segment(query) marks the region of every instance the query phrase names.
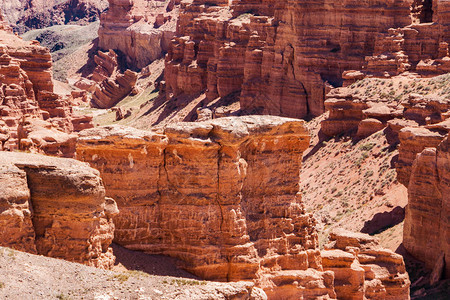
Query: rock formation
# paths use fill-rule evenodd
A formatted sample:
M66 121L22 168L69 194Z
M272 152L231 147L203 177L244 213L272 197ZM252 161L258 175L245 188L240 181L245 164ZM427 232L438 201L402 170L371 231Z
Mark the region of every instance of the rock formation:
M99 16L108 6L108 0L13 0L15 1L6 0L0 2L0 8L4 13L7 20L12 26L16 32L22 33L31 29L42 28L50 26L72 23L83 24L97 20Z
M349 232L341 229L336 229L331 232L329 240L331 242L325 246L325 250L321 252L323 268L334 272L335 276L335 288L338 299L409 299L408 294L409 279L408 278L402 256L382 248L376 238L365 234Z
M144 0L109 0L109 10L105 13L101 15L101 23L99 31L99 47L104 50L117 49L126 56L129 67L140 69L146 66L156 59L161 58L168 49L170 41L174 35L180 0L154 0L150 1Z
M120 101L132 91L135 86L137 79L137 74L131 70L127 70L122 74L119 69L119 65L117 55L113 50L108 51L110 52L104 53L100 51L94 58L97 65L91 77L92 80L97 83L93 88L94 90L92 96L92 103L95 107L104 108L110 108ZM91 89L90 85L88 89Z
M324 258L319 250L314 218L306 212L299 193L299 175L302 153L308 146L309 136L303 125L303 121L266 116L262 117L249 116L236 118L223 118L205 122L175 124L167 126L163 132L142 131L120 126L109 126L81 131L77 146L77 158L88 162L102 173L108 195L116 199L121 212L114 220L116 227L115 241L131 249L177 257L185 262L185 268L203 278L218 280L254 280L270 297L313 298L333 299L344 294L348 280L337 281L336 264L323 264ZM386 250L371 248L372 257L362 250L363 255L357 257L358 251L345 248L344 258L358 264L379 264L385 269L385 263L392 267L375 272L368 266L357 270L359 281L353 286L367 296L373 292L391 299L408 299L409 281L401 258Z
M404 185L408 187L413 163L416 158L417 154L421 153L425 148L438 146L444 137L444 136L436 132L433 132L425 128L406 127L400 131L399 136L400 141L399 152L399 158L396 167L398 176L397 179Z
M4 25L0 32L0 84L1 88L0 95L0 120L4 123L2 131L9 137L2 141L3 149L14 149L21 148L20 141L24 136L19 137L18 128L20 123L24 123L24 116L47 122L44 126L49 130L46 134L48 138L46 142L51 143L55 139L60 141L63 134L68 134L78 129L88 128L92 126L89 119L77 117L73 117L71 99L61 97L53 92L51 55L48 49L40 46L38 42L26 42L10 32ZM46 148L41 144L35 144L35 149ZM54 132L59 138L50 137L50 131ZM80 123L85 123L80 126L73 126ZM72 151L68 156L74 155ZM75 124L71 120L76 120Z
M447 47L449 26L446 20L448 6L446 1L434 1L432 10L434 23L424 24L413 24L427 8L415 6L415 14L410 13L411 1L369 1L363 2L350 0L341 2L326 1L319 4L314 1L241 1L221 1L194 1L182 4L176 34L166 59L166 84L169 98L182 94L193 95L206 91L209 100L219 97L239 96L241 108L247 111L295 117L303 117L308 114L317 115L324 111L323 101L330 88L342 85L344 80L343 71L359 69L378 75L383 70L396 69L391 74L397 74L406 70L415 70L427 73L442 73L448 71ZM430 65L428 69L419 66ZM346 77L353 78L349 72Z
M408 196L409 200L406 212L403 243L406 249L414 256L418 259L424 261L427 267L432 269L438 260L442 258L442 254L444 254L445 262L445 277L450 278L450 242L449 238L450 234L449 187L450 170L449 166L450 158L450 146L448 136L437 147L424 149L417 157L414 162L411 173L408 189Z
M104 268L110 268L114 263L114 256L110 247L115 229L111 218L119 212L113 199L105 198L105 190L98 172L87 165L75 160L50 157L40 155L21 153L3 152L0 156L0 219L1 226L0 237L1 245L29 252L73 261Z
M345 133L356 134L356 138L369 135L383 129L391 146L398 146L398 159L393 163L397 172L397 180L408 188L408 203L406 207L403 236L403 244L407 251L419 260L423 261L428 269L448 264L448 211L446 202L448 135L450 129L448 92L441 93L435 89L433 83L443 78L443 86L449 87L446 76L439 76L434 79L417 78L414 76L411 82L405 83L403 89L411 88L409 84L418 85L422 95L406 92L403 99L393 94L389 96L375 97L366 91L374 89L374 85L365 85L366 97L357 92L355 86L367 84L367 80L356 82L347 87L334 90L330 92L325 105L329 111L329 117L322 122L322 133L329 136ZM449 267L441 274L433 274L433 281L436 282L443 276L449 277ZM393 84L378 79L378 85ZM447 260L445 264L441 262Z

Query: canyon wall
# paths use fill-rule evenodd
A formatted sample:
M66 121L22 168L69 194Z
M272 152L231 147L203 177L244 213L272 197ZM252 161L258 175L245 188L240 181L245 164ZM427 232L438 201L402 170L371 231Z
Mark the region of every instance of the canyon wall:
M361 76L392 76L407 71L415 71L428 76L450 72L450 63L448 48L450 27L448 20L449 8L448 1L433 1L432 6L425 5L420 1L324 1L320 3L313 1L234 1L230 4L221 0L212 5L207 1L182 2L176 35L166 59L165 77L169 99L184 94L192 96L205 92L209 101L218 97L239 99L242 110L246 112L294 117L316 116L324 112L324 98L331 88L342 86L352 75L346 75L345 71L362 70Z
M411 24L410 6L412 1L345 1L341 2L327 1L320 3L313 1L235 1L230 5L225 1L220 1L214 5L208 5L209 1L195 1L182 4L177 29L177 36L173 42L166 60L166 81L169 97L184 94L192 95L206 91L210 100L218 97L239 96L242 109L254 112L295 117L303 117L309 114L318 115L324 111L323 101L329 88L342 85L342 72L349 69L359 69L364 65L366 56L373 53L377 36L388 31L392 27L402 27Z
M410 179L408 187L408 197L409 201L406 210L404 229L403 242L406 249L419 260L424 261L427 267L431 269L436 265L443 255L445 262L445 267L444 274L440 274L438 280L442 275L446 278L450 278L450 203L448 194L449 190L450 170L450 144L447 136L436 148L427 148L418 154L412 167Z
M105 13L101 15L101 19L99 33L99 47L106 51L111 49L118 50L126 56L127 61L129 68L136 69L140 69L146 66L156 59L161 58L168 49L170 41L174 35L178 13L179 0L155 0L151 1L141 0L108 0L109 4L109 10Z
M387 250L381 250L373 238L371 246L356 252L347 247L360 247L351 243L345 244L352 234L346 232L335 235L334 239L343 241L329 246L329 252L320 253L314 217L306 212L298 190L302 154L309 144L309 135L303 125L304 121L267 116L248 116L217 119L205 122L172 124L159 131L143 131L120 126L101 127L82 131L77 144L77 158L86 161L99 170L104 181L108 196L115 197L121 213L113 219L116 226L115 241L130 249L176 257L183 261L187 270L203 278L223 281L254 280L270 297L335 299L350 296L353 290L359 291L361 297L373 294L386 299L409 299L409 280L401 257ZM361 239L371 239L365 235Z
M0 236L1 245L15 249L63 259L103 268L109 268L113 266L115 258L110 247L114 234L114 225L111 218L119 212L113 199L105 198L105 189L98 172L87 165L76 160L57 158L25 153L2 152L0 156L0 220L1 227Z
M75 116L72 109L71 98L59 96L53 92L52 63L50 52L47 48L40 46L38 42L27 42L12 33L7 27L0 29L0 51L1 55L0 64L0 121L1 145L0 149L17 149L42 151L51 154L63 156L73 156L73 151L67 151L57 147L74 148L74 137L71 132L92 127L91 118L84 116ZM49 152L44 151L49 148Z

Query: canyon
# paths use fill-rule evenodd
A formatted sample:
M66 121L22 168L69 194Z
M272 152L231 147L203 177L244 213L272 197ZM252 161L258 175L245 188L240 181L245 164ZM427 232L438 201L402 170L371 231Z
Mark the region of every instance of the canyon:
M450 83L450 1L440 0L299 1L197 0L59 0L44 4L41 0L0 2L0 65L0 245L22 251L62 259L104 269L150 270L128 264L120 255L125 251L158 257L173 260L195 278L224 283L158 278L154 290L126 291L114 282L144 285L141 273L102 273L101 280L110 297L152 297L256 299L416 299L444 296L448 290L449 273L448 151ZM29 42L14 34L36 28L44 30L27 33ZM79 299L85 291L63 290ZM87 33L82 46L79 35L95 29L99 33ZM33 37L49 45L49 50Z
M134 1L130 0L109 0L109 10L105 13L101 15L101 25L99 31L99 47L104 50L114 49L119 51L125 55L129 66L140 69L148 65L156 59L163 57L164 53L168 51L170 42L174 35L179 12L178 8L181 0L172 0L150 1L138 0Z

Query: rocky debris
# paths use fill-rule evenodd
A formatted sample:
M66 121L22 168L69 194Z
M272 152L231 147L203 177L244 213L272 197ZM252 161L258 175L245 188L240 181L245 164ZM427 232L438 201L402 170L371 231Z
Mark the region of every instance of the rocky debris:
M130 117L132 113L132 109L130 108L126 109L122 107L113 107L112 110L115 111L116 115L116 116L115 120L118 121Z
M335 272L324 270L322 254L319 250L314 217L306 212L299 193L299 172L302 153L308 146L309 136L304 127L304 121L266 116L250 116L217 119L204 122L172 124L160 132L143 131L119 126L100 127L81 132L77 145L77 158L88 162L102 173L108 195L116 199L121 212L114 220L116 227L115 241L130 249L173 256L184 261L186 269L203 278L218 280L253 280L271 297L314 298L334 299L341 283L335 280ZM398 289L397 299L407 299L409 283L406 273L398 268L399 275L404 281L392 281L393 285ZM384 278L372 283L383 295L387 295ZM354 257L350 251L345 254Z
M38 42L27 42L8 31L0 30L0 84L1 88L0 95L0 119L2 123L3 132L2 145L3 150L12 150L20 148L20 140L26 136L18 137L18 129L25 116L48 122L44 124L40 122L40 127L51 128L55 131L54 135L60 135L69 134L75 130L73 122L73 115L71 99L57 95L53 91L51 54L48 49L40 46ZM43 150L41 143L35 145L35 149ZM29 135L32 128L28 128L25 135ZM45 137L38 138L42 140L49 136L48 131ZM85 128L91 125L85 124Z
M450 273L450 250L448 237L450 229L448 217L450 214L449 210L448 181L450 177L449 165L450 155L449 156L450 149L448 137L432 148L427 148L420 152L413 164L410 178L408 186L408 196L409 200L406 212L404 228L403 243L407 251L419 260L424 261L427 268L432 269L438 261L443 253L445 257L445 278L448 278Z
M3 152L0 156L0 185L2 192L0 196L1 209L0 220L2 224L1 237L1 245L33 253L69 260L103 268L110 268L114 263L114 256L110 247L114 234L114 225L112 219L118 212L117 206L112 198L105 198L105 190L98 171L94 170L84 163L70 159L57 158L25 153Z
M14 31L21 33L25 32L31 29L35 29L47 27L55 25L70 24L77 24L84 25L98 19L100 14L108 7L108 0L18 0L16 1L2 1L0 4L0 9L4 12L6 20L12 25Z
M81 88L87 91L93 91L91 105L100 108L110 108L113 106L134 90L137 79L137 73L127 69L124 73L120 73L117 54L113 50L109 50L109 52L98 52L94 59L97 66L89 77L88 79L82 78L75 85L79 88Z
M162 57L168 50L170 42L174 35L178 16L178 8L180 4L180 0L154 0L150 1L142 0L108 0L109 4L109 10L105 13L101 15L101 22L99 32L99 47L104 50L112 49L121 51L126 56L129 67L140 69L145 67L155 60Z

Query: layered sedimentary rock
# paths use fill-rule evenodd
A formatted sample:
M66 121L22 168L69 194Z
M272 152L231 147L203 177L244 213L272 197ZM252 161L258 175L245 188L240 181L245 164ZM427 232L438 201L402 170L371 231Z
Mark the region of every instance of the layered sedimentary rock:
M410 1L376 1L361 2L357 1L327 1L320 3L312 1L232 1L220 1L212 5L207 1L196 1L182 5L176 36L166 60L166 80L169 96L176 96L182 93L193 94L207 90L207 94L210 99L232 95L240 95L241 108L252 111L294 117L302 117L308 114L318 115L324 111L323 103L326 92L330 87L342 85L342 72L349 69L360 69L365 63L365 56L373 54L375 38L392 27L401 27L411 24Z
M450 71L450 59L448 49L448 42L450 42L450 29L449 16L450 6L447 0L428 0L426 1L414 1L412 4L411 14L412 24L403 28L391 28L386 35L377 35L375 42L374 53L366 58L365 70L371 74L388 75L395 75L407 71L413 70L425 74L442 74Z
M360 97L345 88L332 90L327 96L325 103L325 107L329 114L327 118L321 123L321 132L328 136L333 136L351 131L358 131L357 136L367 136L371 134L374 129L380 130L385 127L390 120L403 117L403 107L399 106L396 102L385 99L380 100ZM367 129L367 121L371 127Z
M108 6L108 0L6 0L0 2L0 9L4 12L6 19L12 26L14 30L21 33L31 29L42 28L50 26L72 23L83 24L97 20L99 16Z
M445 263L444 275L447 279L450 275L450 218L449 204L450 156L450 145L447 137L436 148L427 148L420 153L414 162L408 187L408 197L409 201L406 210L403 240L403 244L408 251L418 259L424 261L428 268L433 268L438 260L444 255Z
M221 119L213 123L183 123L167 127L164 135L148 132L132 131L118 127L109 127L82 131L77 147L77 158L88 162L101 171L110 196L115 196L123 212L116 219L116 241L132 249L184 257L190 270L204 277L224 280L254 278L259 264L256 248L261 246L261 251L266 251L268 244L291 243L305 249L316 247L316 237L306 230L301 238L294 235L294 227L307 229L311 218L302 212L301 205L294 200L298 191L298 185L293 178L280 176L274 177L274 172L299 172L301 152L308 146L308 135L300 122L270 118L260 119L250 117L241 119ZM285 239L271 240L275 224L286 233ZM284 214L292 215L293 219L298 214L300 218L289 226L284 225ZM281 152L283 148L293 149L285 153L286 159L275 160L273 154ZM265 165L256 158L266 155ZM259 204L256 199L266 198ZM251 171L256 168L258 173Z
M99 47L104 50L112 49L121 51L126 56L129 67L141 69L162 56L167 52L170 41L174 36L178 12L179 0L154 0L150 1L142 0L109 0L109 10L105 13L101 15L101 20L99 32Z
M438 146L444 137L444 136L436 132L433 132L425 128L406 127L401 130L399 134L400 145L399 148L399 157L397 165L396 163L397 175L399 182L408 187L413 163L416 158L417 154L421 153L425 148Z
M203 278L219 280L254 280L271 297L335 299L340 282L334 281L335 273L331 270L324 270L323 259L319 250L314 218L306 212L299 193L299 175L302 153L308 146L309 136L303 125L303 121L266 116L262 117L249 116L236 118L223 118L205 122L171 124L160 132L141 131L119 126L100 127L81 132L77 145L77 158L86 161L99 170L104 180L108 195L116 199L121 212L114 220L116 226L115 241L130 249L173 256L184 260L186 269ZM395 269L392 274L398 272L405 281L393 284L401 291L397 299L407 299L409 281L403 271ZM381 290L387 282L377 281Z
M335 276L335 288L338 299L409 299L409 279L405 267L402 256L382 248L376 238L365 234L349 232L341 229L336 229L331 232L329 240L329 244L325 245L325 250L321 252L322 258L322 262L324 270L330 270L334 272Z
M27 185L26 173L12 165L0 164L0 186L2 190L0 194L0 242L2 246L7 246L15 249L32 253L36 253L35 238L35 234L32 222L31 214L32 208L30 201L30 192Z
M112 217L118 213L117 206L113 200L105 197L105 190L98 172L87 165L75 160L58 158L22 153L3 152L0 156L0 199L1 245L17 249L105 268L112 267L115 258L109 246L113 240L114 226Z
M74 133L68 133L54 129L54 127L46 121L28 116L24 116L21 120L17 129L18 146L21 151L30 151L35 153L42 152L48 155L63 157L73 157L75 151L75 147L77 135Z
M68 134L76 130L72 122L73 116L71 99L61 97L53 92L51 55L48 49L40 46L38 42L26 42L10 32L7 28L2 28L0 32L0 84L1 88L0 95L0 120L6 125L2 125L8 138L2 142L4 149L14 149L21 148L17 130L20 124L25 116L48 122L46 128L55 131L55 135L62 133ZM35 146L40 149L40 144Z
M97 107L102 108L110 108L129 94L135 86L137 79L137 73L127 69L124 73L120 73L117 54L112 50L104 53L100 51L98 53L94 58L97 65L91 77L92 80L98 83L92 87L94 90L92 96L92 104ZM91 89L89 86L88 90Z

